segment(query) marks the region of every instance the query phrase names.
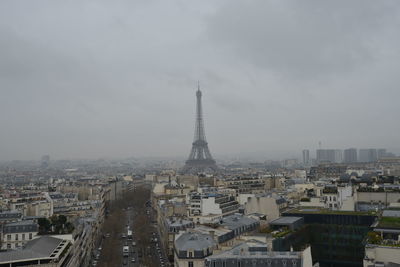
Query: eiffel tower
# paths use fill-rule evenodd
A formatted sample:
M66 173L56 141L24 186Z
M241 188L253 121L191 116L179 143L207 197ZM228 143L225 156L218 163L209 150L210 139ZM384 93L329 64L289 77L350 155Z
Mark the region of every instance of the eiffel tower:
M198 89L196 93L197 100L196 109L196 120L195 127L194 140L192 144L192 148L188 159L185 165L182 170L183 173L190 173L194 174L201 173L212 173L217 171L217 166L215 161L212 157L208 147L208 144L206 140L204 126L202 110L202 101L201 103L202 92L200 91L200 87L198 84Z

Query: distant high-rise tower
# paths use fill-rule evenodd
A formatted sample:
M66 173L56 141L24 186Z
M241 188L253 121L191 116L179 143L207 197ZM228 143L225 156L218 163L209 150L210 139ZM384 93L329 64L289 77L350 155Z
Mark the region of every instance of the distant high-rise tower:
M182 172L187 173L199 173L203 172L208 173L217 171L216 161L213 159L209 150L207 141L206 140L204 126L202 110L202 104L201 100L202 94L198 85L198 89L196 93L197 100L196 107L196 116L195 129L194 140L192 144L192 148L188 159L182 171Z
M377 151L378 150L370 148L372 149L360 149L359 152L359 162L374 162L378 159L377 155Z
M387 153L386 149L377 149L377 158L380 159L386 157L387 157L388 153Z
M316 153L317 157L317 159L316 159L318 163L341 163L343 159L342 158L342 150L336 149L317 149Z
M49 166L50 160L50 156L48 155L44 155L43 157L42 155L41 162L41 167L44 168L48 168Z
M302 151L303 165L309 165L310 163L310 151L307 149L305 149Z
M357 150L356 148L349 148L344 150L344 162L347 163L356 163L358 161Z

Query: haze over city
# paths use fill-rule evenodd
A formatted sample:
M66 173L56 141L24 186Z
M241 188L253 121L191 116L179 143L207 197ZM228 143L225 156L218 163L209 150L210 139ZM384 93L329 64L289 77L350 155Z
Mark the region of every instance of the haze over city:
M398 101L400 95L398 70L400 66L399 41L400 1L240 1L236 0L202 1L0 1L0 133L0 160L25 159L38 159L45 154L50 154L52 159L144 156L187 157L193 140L197 81L202 89L205 126L210 149L217 160L219 155L254 155L263 159L288 155L300 156L302 148L316 149L320 140L325 148L384 148L399 153L398 134L400 127L396 114L400 112Z

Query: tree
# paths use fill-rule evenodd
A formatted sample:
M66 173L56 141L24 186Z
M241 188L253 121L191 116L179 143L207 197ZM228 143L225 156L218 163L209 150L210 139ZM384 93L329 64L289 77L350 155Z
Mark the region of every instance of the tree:
M374 244L380 244L382 242L382 238L380 234L376 232L368 232L367 236L369 243Z
M39 234L46 234L50 232L51 232L51 222L46 218L39 218L38 220L39 230Z

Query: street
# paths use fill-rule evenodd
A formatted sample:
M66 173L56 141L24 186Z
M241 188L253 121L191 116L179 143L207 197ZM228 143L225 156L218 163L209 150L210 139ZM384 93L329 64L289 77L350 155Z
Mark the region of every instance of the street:
M161 246L160 238L157 225L153 223L155 215L150 205L150 193L149 189L141 188L135 188L134 192L125 195L123 200L113 205L109 215L106 219L103 229L103 238L100 247L94 252L93 266L107 267L122 266L134 267L135 266L169 266L165 253Z

